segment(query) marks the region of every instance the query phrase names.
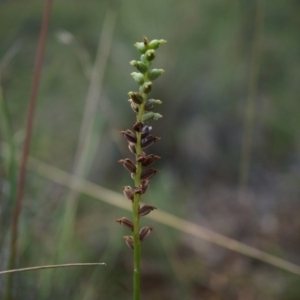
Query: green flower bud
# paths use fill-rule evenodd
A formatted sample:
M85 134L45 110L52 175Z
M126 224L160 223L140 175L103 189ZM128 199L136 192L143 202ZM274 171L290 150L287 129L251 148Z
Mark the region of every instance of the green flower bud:
M147 50L147 48L144 43L145 42L138 42L134 44L134 45L140 53L144 54Z
M135 72L132 72L131 74L133 78L139 85L143 85L144 81L144 77L143 74Z
M150 112L145 113L142 117L142 122L144 122L152 119L155 120L159 120L157 119L162 118L162 115L158 113Z
M141 60L144 64L148 64L148 62L146 58L145 54L142 54L140 58Z
M143 103L143 98L141 94L137 92L129 92L128 94L130 98L131 98L134 103L139 104Z
M152 61L155 57L155 50L151 49L149 51L148 49L145 53L145 57L147 61Z
M164 117L162 115L158 113L154 113L153 120L159 120L157 119Z
M160 40L155 39L155 40L150 41L149 45L148 43L148 48L151 49L157 49L157 48L165 43L166 43L166 41L162 39Z
M147 110L147 111L151 110L157 106L158 105L162 104L162 101L161 100L149 99L146 102L145 106L145 110Z
M147 65L140 61L132 60L130 63L131 65L135 67L142 73L148 72L147 71Z
M153 69L149 71L148 76L150 80L154 80L158 78L159 76L165 72L163 69Z
M153 119L154 115L154 112L148 112L146 113L142 116L142 120L143 122Z
M152 88L152 82L148 81L149 82L146 82L141 86L139 90L141 92L139 93L144 93L149 94L151 92Z

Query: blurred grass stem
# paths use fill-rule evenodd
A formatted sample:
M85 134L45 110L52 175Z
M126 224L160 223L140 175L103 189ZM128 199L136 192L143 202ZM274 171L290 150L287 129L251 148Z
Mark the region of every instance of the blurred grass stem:
M254 34L252 50L252 55L250 69L248 92L248 97L245 112L242 146L240 159L239 182L239 191L238 198L239 202L244 202L246 199L247 189L247 185L249 177L249 169L250 163L253 134L254 121L255 117L255 103L257 95L258 87L259 72L260 68L262 47L263 27L264 15L263 7L264 3L260 0L257 0L255 22Z
M40 82L42 65L45 49L46 40L52 4L52 0L46 0L44 10L42 21L35 64L30 99L28 110L26 129L25 137L21 161L15 206L14 210L11 231L11 238L9 254L8 269L14 269L16 263L18 231L19 219L21 211L22 202L26 173L26 169L30 144L35 108L39 85ZM13 299L12 293L13 283L13 274L11 273L8 277L7 282L6 299L9 300Z
M74 263L70 264L64 264L52 265L48 265L33 267L24 268L9 270L4 271L0 271L0 275L3 275L13 273L29 271L45 269L56 268L74 267L77 266L90 266L107 265L104 263Z
M8 143L9 150L9 154L8 158L6 162L8 178L9 182L9 192L8 201L3 201L2 206L0 217L1 223L0 222L1 227L0 246L3 246L4 234L5 230L9 225L11 213L12 208L16 198L17 184L17 172L16 153L15 144L13 138L13 132L12 125L7 103L4 98L2 88L0 85L0 109L1 131L3 135L6 139Z
M89 162L93 159L91 156L92 151L93 141L93 131L95 127L97 116L97 109L101 95L102 84L110 51L116 19L116 12L113 8L109 7L106 12L97 50L96 59L91 74L90 82L87 94L83 116L79 133L78 141L74 160L73 173L76 177L83 178L85 177L89 170ZM79 193L76 188L77 181L71 180L70 185L70 190L66 200L65 216L63 220L61 236L58 251L58 260L61 260L66 246L72 238L78 201Z
M169 213L160 210L146 216L148 218L170 227L191 235L195 237L200 238L217 245L255 259L300 276L300 266L265 252L256 248L252 247L233 239L198 225L192 222L184 220ZM87 181L76 177L64 171L31 157L30 156L28 166L29 170L49 180L65 187L70 188L71 179L77 181L76 188L77 191L101 201L125 210L130 211L132 210L129 203L125 201L123 195ZM4 156L8 158L8 151L3 151ZM2 143L4 149L6 144Z

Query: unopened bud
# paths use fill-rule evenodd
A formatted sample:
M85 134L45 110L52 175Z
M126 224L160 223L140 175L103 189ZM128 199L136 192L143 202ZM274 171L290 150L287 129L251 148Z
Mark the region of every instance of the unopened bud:
M140 61L133 60L129 63L133 66L139 70L137 71L140 71L142 73L146 73L148 69L147 66L147 65Z
M140 241L144 241L149 234L151 233L152 229L152 227L142 227L139 233L139 239Z
M157 49L157 48L165 43L166 43L166 41L162 39L160 40L154 39L156 40L151 40L148 45L148 48L151 49Z
M148 111L153 109L158 105L162 104L162 101L157 99L158 100L152 99L148 99L146 102L145 106L145 110L147 110Z
M142 86L140 86L139 90L142 94L143 93L149 94L151 92L152 88L152 83L151 81L147 81L149 82L145 82Z
M142 117L142 120L143 122L146 121L153 119L154 120L159 120L157 119L162 118L162 115L158 113L150 112L145 113Z
M163 69L153 69L149 71L148 76L150 80L154 80L158 78L159 76L165 72Z
M142 54L140 58L141 62L145 63L143 64L148 64L149 63L147 59L146 58L145 54Z
M131 74L133 78L139 85L143 85L144 81L144 77L143 74L135 72L132 72Z
M154 115L154 112L148 112L146 113L142 116L142 120L143 122L153 119Z
M134 45L140 53L144 54L146 52L147 48L143 42L138 42L134 44Z
M155 57L155 50L151 49L149 51L148 49L145 53L145 57L147 61L152 61Z
M154 113L153 120L159 120L157 119L164 117L162 115L158 113Z

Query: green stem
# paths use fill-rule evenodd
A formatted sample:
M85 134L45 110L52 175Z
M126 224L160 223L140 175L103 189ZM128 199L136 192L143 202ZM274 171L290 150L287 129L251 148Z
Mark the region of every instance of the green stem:
M140 300L140 262L141 246L139 238L139 210L140 194L135 194L133 204L133 217L134 229L133 233L134 245L134 263L133 282L134 300ZM140 185L141 181L142 166L141 163L136 163L136 174L134 180L135 187L138 187ZM139 111L137 115L137 121L142 122L142 117L145 111L145 103L147 99L147 94L143 92L143 103L139 107ZM136 155L136 159L142 153L141 142L141 132L137 132ZM144 80L148 82L148 72L144 74ZM149 71L150 64L149 62L148 69Z
M133 235L134 241L134 263L133 282L134 296L134 300L139 300L140 298L140 252L139 230L139 218L138 213L139 201L140 195L135 195L133 207L134 221L134 231Z
M134 300L140 300L140 256L141 248L140 250L139 229L139 210L140 194L135 194L133 205L133 216L134 230L133 234L134 242L134 265L133 282L134 296ZM141 181L141 177L142 169L141 163L137 163L137 167L136 174L134 179L135 187L139 186ZM141 133L137 131L136 156L142 153L141 144ZM141 121L144 110L144 103L139 108L139 113L136 120Z

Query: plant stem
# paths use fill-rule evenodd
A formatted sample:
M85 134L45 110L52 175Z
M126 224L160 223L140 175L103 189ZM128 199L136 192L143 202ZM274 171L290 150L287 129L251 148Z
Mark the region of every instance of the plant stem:
M134 220L134 231L133 235L134 241L134 265L133 282L134 296L134 300L139 300L140 298L140 256L141 248L140 250L139 231L139 219L138 212L140 196L136 194L134 199L133 208Z
M256 5L256 13L254 22L254 34L252 46L252 55L251 59L249 79L248 88L248 97L245 110L245 114L243 128L243 135L239 168L239 182L238 201L241 203L246 203L247 199L247 187L249 176L250 165L251 155L251 151L253 144L253 130L255 123L256 103L258 94L259 74L261 64L262 46L263 33L264 21L264 1L257 0Z
M69 264L64 264L52 265L48 265L33 267L24 268L9 270L4 271L0 271L0 275L3 275L13 273L30 271L37 270L55 268L63 268L67 267L84 266L90 266L107 265L104 263L71 263Z
M133 282L134 296L134 300L140 300L140 256L141 248L140 250L139 229L139 210L140 194L135 194L134 198L133 207L133 216L134 230L133 234L134 242L134 265ZM137 167L136 174L134 179L135 187L139 186L141 181L141 176L142 168L141 163L137 163ZM137 132L136 154L136 158L142 153L141 144L141 133ZM139 105L139 113L137 116L137 120L140 121L142 120L142 116L144 112L144 104ZM143 95L144 103L147 95Z
M121 132L127 140L129 144L129 148L131 152L135 153L136 165L130 159L120 160L124 166L134 177L134 188L128 186L123 188L123 192L126 198L132 200L133 222L126 218L118 219L117 222L122 223L126 227L133 231L133 236L124 236L126 244L134 251L133 276L133 300L140 300L140 265L141 243L149 234L152 230L152 227L143 227L139 230L139 217L147 214L156 207L145 206L146 210L150 208L148 212L142 208L141 212L139 205L141 194L145 193L149 185L149 180L160 170L154 169L148 169L142 170L142 167L149 167L154 161L160 157L152 154L147 156L142 150L153 143L160 138L151 135L147 138L152 127L148 126L144 126L144 122L152 119L155 120L162 117L159 113L149 112L149 110L162 103L160 100L150 99L146 99L152 88L152 81L162 74L165 71L161 69L154 69L150 70L151 62L155 57L155 49L166 42L165 40L153 40L149 43L147 38L144 35L143 42L134 44L141 54L141 61L132 60L130 64L136 68L140 73L135 72L131 73L133 78L140 87L138 92L129 92L131 107L136 113L136 122L133 126L135 133L130 130L122 131Z
M0 131L6 139L8 143L8 156L6 161L9 186L9 192L8 201L3 201L2 206L0 225L0 229L3 234L9 226L12 208L16 198L17 182L17 164L15 144L13 138L13 132L11 118L6 100L4 99L1 84L0 86L0 124L1 126ZM6 235L1 234L0 239L0 247L3 246L3 242Z
M8 263L8 269L14 269L16 261L19 218L21 212L22 204L22 200L24 189L26 173L26 169L30 145L31 136L35 109L38 90L41 74L42 65L45 49L46 40L49 22L52 3L52 0L46 0L43 16L36 59L35 64L32 86L27 118L26 131L22 155L20 171L17 192L16 199L13 216L11 232L10 251ZM13 278L11 273L7 278L6 297L7 300L13 299L12 293L13 283Z
M141 246L139 238L139 210L140 194L135 194L134 198L133 207L133 216L134 230L133 234L134 244L134 267L133 280L134 300L140 300L140 262ZM142 166L141 163L137 162L136 169L136 174L134 178L135 187L138 187L140 185L141 181ZM137 121L142 122L142 117L145 111L145 103L147 99L147 94L143 92L143 103L139 107L139 111L137 115ZM138 157L142 152L141 143L141 132L136 132L137 139L136 148L136 161ZM144 75L144 81L148 81L148 71ZM150 63L149 62L148 69L149 71Z

